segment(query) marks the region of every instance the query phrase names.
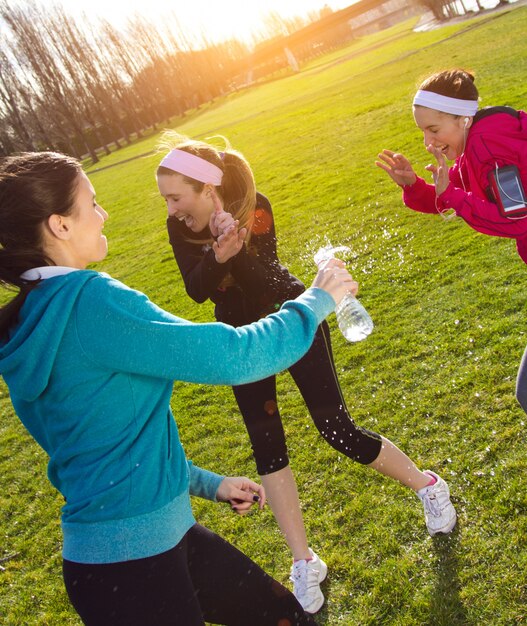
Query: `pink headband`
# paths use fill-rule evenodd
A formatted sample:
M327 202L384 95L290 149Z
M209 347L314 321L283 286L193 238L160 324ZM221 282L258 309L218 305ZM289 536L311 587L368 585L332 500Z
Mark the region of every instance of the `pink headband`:
M216 186L221 185L223 173L221 169L215 165L200 157L180 149L174 149L165 156L160 163L160 167L165 167L183 175L203 183L210 183Z

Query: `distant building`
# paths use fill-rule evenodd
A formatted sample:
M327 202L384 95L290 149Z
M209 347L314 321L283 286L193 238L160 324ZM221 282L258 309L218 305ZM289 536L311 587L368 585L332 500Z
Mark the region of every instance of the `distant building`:
M423 6L419 6L416 2L408 2L404 0L386 0L377 7L370 9L348 21L354 35L361 36L382 30L390 27L402 21L414 16L421 15L424 11Z
M250 58L240 59L240 74L236 81L238 85L249 83L249 78L256 80L275 72L290 67L297 68L299 64L313 57L345 44L357 37L384 29L412 16L421 14L426 10L415 2L399 0L362 0L340 11L333 11L326 5L320 12L320 19L293 33L268 40L257 46Z

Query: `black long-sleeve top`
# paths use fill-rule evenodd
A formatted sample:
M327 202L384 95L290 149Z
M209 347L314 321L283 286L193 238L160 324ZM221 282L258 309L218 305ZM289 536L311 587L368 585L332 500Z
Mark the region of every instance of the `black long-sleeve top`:
M169 217L167 223L170 243L183 278L188 295L198 303L204 302L208 299L215 303L215 318L232 326L238 326L250 323L278 309L284 301L294 298L305 290L304 285L285 268L280 264L277 254L275 229L271 205L268 198L257 192L255 214L249 245L244 243L239 253L222 265L216 261L211 245L193 242L192 238L202 240L210 238L210 232L208 227L198 234L194 233L177 219Z

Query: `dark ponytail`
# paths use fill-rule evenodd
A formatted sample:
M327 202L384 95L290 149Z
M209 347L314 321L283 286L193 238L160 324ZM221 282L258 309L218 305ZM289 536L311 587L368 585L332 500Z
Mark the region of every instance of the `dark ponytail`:
M465 70L458 68L446 70L435 73L423 81L419 87L420 90L430 91L444 96L467 100L478 100L479 94L478 90L474 83L475 78L473 74Z
M72 212L77 184L77 177L82 170L79 161L65 155L51 152L36 152L7 157L0 160L0 285L9 288L18 288L19 292L12 301L0 309L0 337L5 337L10 327L17 321L18 313L30 290L36 286L37 282L24 280L21 275L31 268L53 264L52 260L46 257L43 248L42 236L44 223L53 214L67 215Z

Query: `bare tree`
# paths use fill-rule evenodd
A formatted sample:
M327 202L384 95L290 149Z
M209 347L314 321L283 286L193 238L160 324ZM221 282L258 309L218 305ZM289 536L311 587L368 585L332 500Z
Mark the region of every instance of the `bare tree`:
M4 120L6 124L4 143L7 141L7 128L11 128L14 134L18 139L17 144L21 144L21 147L26 150L35 150L35 145L30 132L25 121L22 109L22 101L20 97L20 86L15 64L11 62L5 50L0 50L0 104L1 108L4 113ZM15 144L8 142L11 150Z
M131 36L127 38L110 24L106 22L103 26L102 37L104 35L105 65L108 77L108 69L113 65L115 69L110 80L121 83L119 95L123 103L132 103L133 116L136 122L136 127L144 130L149 126L154 127L159 120L155 116L153 109L156 105L155 90L153 85L148 82L148 77L142 72L148 64L148 57L138 42L134 41Z
M104 20L92 23L85 17L77 20L57 6L40 4L38 0L0 0L0 23L5 34L0 55L0 150L4 153L21 149L59 149L79 157L88 153L94 162L98 161L97 150L102 149L109 153L111 143L119 148L123 140L129 144L132 135L141 136L144 131L200 105L236 87L236 82L247 69L251 58L249 46L233 40L215 44L204 35L191 37L185 26L180 24L176 14L167 14L162 27L139 16L134 17L122 31ZM259 38L280 34L286 35L306 25L306 19L282 20L276 12L266 19L268 31Z
M88 140L86 130L86 122L74 104L73 92L65 72L63 65L57 57L56 52L50 44L46 29L44 9L33 3L22 6L11 7L4 0L0 5L0 16L9 28L13 37L15 50L20 64L30 77L34 88L34 94L41 102L45 101L48 109L55 112L58 117L58 123L71 128L79 143L83 144L94 162L99 161L95 151Z

